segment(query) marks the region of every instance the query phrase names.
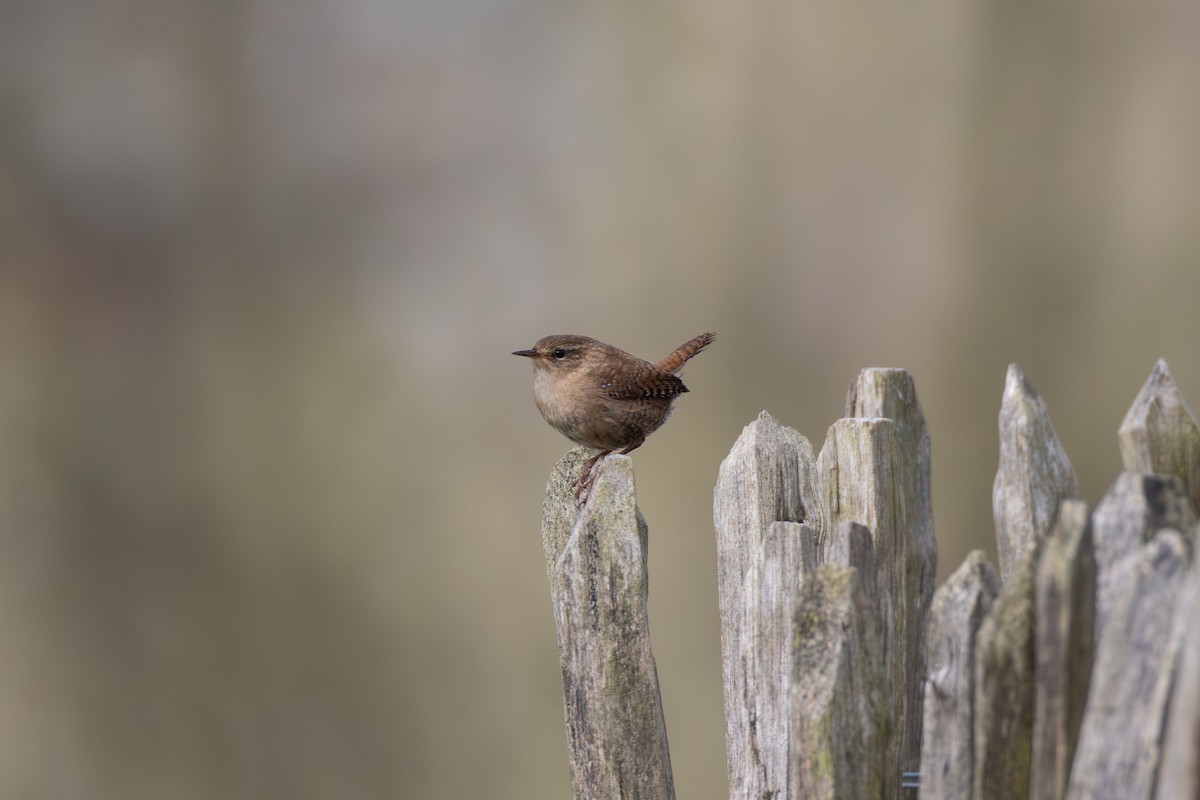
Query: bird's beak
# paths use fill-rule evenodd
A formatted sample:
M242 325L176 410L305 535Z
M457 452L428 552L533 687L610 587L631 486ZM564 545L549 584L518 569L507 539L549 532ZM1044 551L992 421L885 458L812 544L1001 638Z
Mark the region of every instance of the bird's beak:
M513 351L513 355L521 356L529 358L538 358L539 356L538 351L531 349Z

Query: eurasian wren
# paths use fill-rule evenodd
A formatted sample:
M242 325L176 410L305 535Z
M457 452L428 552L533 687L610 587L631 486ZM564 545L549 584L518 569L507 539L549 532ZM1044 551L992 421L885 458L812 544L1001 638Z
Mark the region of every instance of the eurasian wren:
M530 358L533 362L535 404L546 421L575 443L599 450L583 466L575 485L575 500L581 504L590 490L595 464L614 450L626 455L641 445L647 437L667 420L677 397L688 390L678 375L685 363L715 341L716 333L705 333L690 340L656 363L645 361L615 347L585 336L554 335L541 338L531 349L515 351L514 355Z

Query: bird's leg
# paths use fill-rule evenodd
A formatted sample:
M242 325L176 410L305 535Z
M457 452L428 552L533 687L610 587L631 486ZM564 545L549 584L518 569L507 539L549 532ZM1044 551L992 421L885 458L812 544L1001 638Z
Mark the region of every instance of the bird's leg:
M574 483L575 487L574 496L577 507L582 506L587 500L595 477L593 473L597 462L612 452L611 450L601 450L584 463L579 476Z
M581 470L579 478L575 481L575 499L577 507L582 506L588 498L595 478L595 472L596 466L601 459L613 452L612 450L602 450L585 462ZM632 444L620 451L619 455L626 455L641 445L645 439Z

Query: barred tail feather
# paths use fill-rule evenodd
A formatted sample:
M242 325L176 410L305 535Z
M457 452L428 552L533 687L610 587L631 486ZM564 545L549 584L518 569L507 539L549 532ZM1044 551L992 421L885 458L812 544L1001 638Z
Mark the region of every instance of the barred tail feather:
M669 355L657 362L657 366L664 371L674 374L679 372L687 361L708 347L716 338L716 333L710 332L699 335L680 346Z

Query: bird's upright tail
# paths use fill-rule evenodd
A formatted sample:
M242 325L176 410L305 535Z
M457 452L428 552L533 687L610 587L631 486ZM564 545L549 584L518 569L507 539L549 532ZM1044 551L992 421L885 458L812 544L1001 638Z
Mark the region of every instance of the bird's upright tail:
M710 332L699 335L678 347L670 354L657 362L657 366L664 371L674 374L679 372L687 361L705 349L715 340L717 334Z

